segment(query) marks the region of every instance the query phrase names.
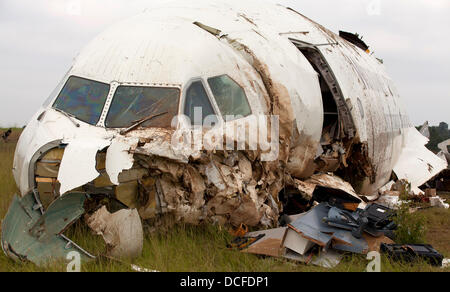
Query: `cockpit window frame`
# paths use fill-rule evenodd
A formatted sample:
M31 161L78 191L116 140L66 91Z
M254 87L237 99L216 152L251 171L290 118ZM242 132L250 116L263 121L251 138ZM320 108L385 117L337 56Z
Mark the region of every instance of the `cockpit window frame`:
M209 77L206 80L207 85L213 99L221 116L224 123L226 123L240 120L250 116L253 115L253 112L251 104L249 100L246 92L243 86L232 77L230 75L226 74L219 74L221 75L217 75ZM231 120L228 121L223 118L222 113L219 106L218 105L214 94L210 86L209 81L211 79L212 79L216 78L224 76L225 76L232 80L235 84L239 86L244 94L244 96L248 105L250 112L250 113L242 117Z
M141 83L135 83L123 82L119 83L115 81L111 88L114 89L110 92L110 96L107 100L106 104L107 108L105 108L103 114L102 113L103 118L99 122L99 126L100 126L108 130L117 130L127 128L125 127L120 128L110 127L106 127L106 121L110 113L111 107L117 91L121 87L136 87L157 88L178 89L178 103L176 113L179 114L180 110L180 103L182 99L183 91L181 86L174 84L163 84Z
M178 115L183 115L185 110L185 104L188 90L194 82L201 82L207 94L208 99L216 115L218 124L214 126L222 126L227 123L236 121L247 117L253 115L253 110L247 94L243 86L228 74L221 74L204 77L196 77L189 79L189 81L183 85L179 84L144 83L130 82L119 82L113 81L109 82L96 80L80 76L68 74L63 79L62 86L58 86L59 90L49 104L49 108L53 108L61 92L68 81L72 77L80 78L85 80L92 81L108 85L110 89L102 110L99 119L95 125L86 122L77 118L76 119L88 124L92 126L101 127L108 130L113 130L124 129L122 128L110 128L106 127L105 122L106 118L109 114L111 105L117 89L121 86L150 87L179 89L180 93L178 100ZM226 76L241 88L249 106L250 114L230 121L225 121L208 81L210 79L222 76ZM196 126L188 125L190 127L194 127Z
M53 104L55 103L57 98L58 98L60 93L70 77L74 76L75 77L79 77L77 76L71 75L69 74L72 69L72 66L66 73L63 78L62 78L54 89L44 102L43 101L42 107L46 109L49 108L53 108Z
M217 104L210 88L205 78L199 77L195 77L191 79L190 79L183 88L182 97L180 101L180 106L179 113L180 115L184 115L185 111L185 107L186 103L187 93L192 84L200 81L206 92L210 103L217 118L218 124L214 126L220 126L224 123L222 122L224 121ZM193 128L199 126L191 125L186 125L189 127Z
M66 74L66 76L62 79L60 83L55 90L56 93L53 99L49 99L43 104L48 103L47 107L48 107L56 111L60 110L66 112L64 110L56 108L55 105L57 102L59 97L69 81L72 77L88 81L100 83L108 86L108 94L107 94L98 118L95 123L91 123L80 118L81 117L72 116L77 120L87 124L91 126L98 126L99 123L105 110L106 105L109 99L111 93L112 87L111 83L96 80L76 75ZM71 115L71 113L66 113Z

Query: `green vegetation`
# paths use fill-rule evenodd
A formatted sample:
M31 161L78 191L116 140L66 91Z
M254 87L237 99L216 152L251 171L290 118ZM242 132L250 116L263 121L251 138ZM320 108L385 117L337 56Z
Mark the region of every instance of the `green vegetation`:
M424 216L419 212L411 212L412 208L415 207L415 203L409 201L409 196L411 189L411 184L409 183L402 186L399 197L402 203L398 209L396 217L395 222L398 226L395 232L396 238L396 243L401 244L421 244L425 243L426 225L426 221Z
M426 219L422 213L418 212L411 213L410 210L411 204L406 202L399 207L395 221L398 227L395 232L396 238L396 243L401 244L421 244L425 243L426 229Z
M438 148L438 144L449 139L450 139L450 131L447 123L443 122L441 122L439 126L431 126L429 127L430 135L430 140L428 144L426 146L427 148L435 153L437 153L441 150ZM420 126L416 128L420 129Z
M7 211L12 198L13 194L18 193L16 185L14 181L12 172L13 160L13 154L15 150L16 142L22 130L14 129L9 139L9 143L5 143L0 137L0 203L0 214L2 219ZM0 129L0 134L8 129Z
M356 255L348 255L336 268L331 270L275 258L260 257L226 249L226 244L231 238L226 228L218 226L192 226L180 225L167 230L160 230L146 235L143 255L139 258L132 262L118 262L100 256L97 260L82 265L81 269L85 272L124 271L131 272L131 263L147 269L162 271L242 272L246 271L265 272L304 272L319 271L360 272L365 271L368 262L364 256ZM424 218L427 231L424 241L431 244L448 258L450 254L450 232L448 226L450 226L450 211L432 208L420 212ZM14 130L9 143L5 143L0 139L0 218L4 217L11 201L13 194L18 192L11 173L15 143L21 130ZM76 224L65 234L94 255L101 255L105 249L104 241L99 237L94 235L82 224ZM40 271L66 271L66 263L62 262L53 264L43 268L39 268L30 263L15 263L0 252L0 272L9 271L25 271L29 272ZM383 256L381 270L386 271L449 271L433 267L425 263L410 264L393 262ZM450 194L442 196L449 199ZM409 217L403 217L407 222Z

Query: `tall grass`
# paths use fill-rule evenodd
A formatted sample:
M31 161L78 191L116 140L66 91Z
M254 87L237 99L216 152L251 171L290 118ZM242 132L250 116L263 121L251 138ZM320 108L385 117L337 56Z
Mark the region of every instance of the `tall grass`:
M17 129L13 129L13 131L7 143L2 140L4 139L0 139L0 215L2 219L8 210L9 204L13 195L18 192L13 176L12 172L14 151L15 151L16 142L22 130ZM0 129L0 133L3 133L4 129Z
M403 202L397 211L397 215L395 221L398 227L395 233L395 237L396 243L401 244L422 244L426 243L426 234L427 230L426 225L426 219L424 215L419 212L415 212L411 213L410 208L412 205L408 202Z

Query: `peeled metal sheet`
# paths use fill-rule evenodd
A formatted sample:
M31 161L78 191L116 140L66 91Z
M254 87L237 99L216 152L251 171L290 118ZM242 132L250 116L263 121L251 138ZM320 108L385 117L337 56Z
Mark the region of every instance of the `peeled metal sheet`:
M415 128L407 128L405 134L405 139L404 146L399 159L393 169L399 180L404 179L411 183L411 190L417 194L422 192L419 187L448 167L447 162L441 159L425 147L429 140L418 132Z
M79 187L96 179L100 174L96 168L96 158L97 152L112 144L109 140L101 139L95 139L91 137L89 138L79 138L76 140L71 140L65 150L58 173L58 180L61 184L60 193L62 194Z
M132 168L134 161L133 154L129 153L130 145L134 145L138 143L138 138L132 138L128 140L119 138L115 138L112 142L110 146L107 151L106 158L106 170L112 183L119 186L119 174L123 171Z
M123 209L111 214L104 205L103 207L89 217L87 221L88 226L98 235L101 235L104 239L107 245L107 254L115 258L125 258L130 259L139 257L142 253L143 247L143 230L142 223L137 210L135 209Z
M86 195L82 193L70 193L63 196L56 200L48 207L46 211L39 219L29 231L31 235L42 241L50 237L61 234L65 230L74 222L80 218L85 213L84 204L86 200Z
M306 181L306 183L311 184L315 184L316 186L315 191L322 189L329 195L332 195L336 197L352 202L359 203L363 201L356 193L351 184L345 181L339 177L334 175L326 174L316 174Z
M66 238L60 233L69 225L79 218L84 201L79 195L75 195L73 199L64 200L53 204L53 209L46 215L42 216L32 192L30 192L22 198L15 196L7 214L2 223L2 234L1 245L4 252L7 256L17 261L29 261L34 263L39 266L44 266L54 261L65 260L68 254L73 251L79 253L82 262L86 262L93 258L93 257ZM77 200L78 204L73 205L73 200Z

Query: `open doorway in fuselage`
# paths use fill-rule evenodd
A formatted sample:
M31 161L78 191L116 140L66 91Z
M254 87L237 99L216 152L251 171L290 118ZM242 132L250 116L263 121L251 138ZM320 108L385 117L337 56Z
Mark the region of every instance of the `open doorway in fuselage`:
M339 169L342 165L346 166L346 154L351 147L352 139L355 134L355 128L351 114L334 73L319 49L313 45L300 42L301 41L291 40L293 43L306 58L314 69L318 74L322 97L324 117L321 140L320 144L321 148L320 155L318 155L316 162L316 171L329 172L333 172Z

